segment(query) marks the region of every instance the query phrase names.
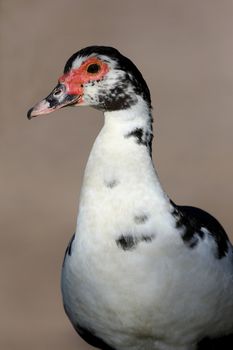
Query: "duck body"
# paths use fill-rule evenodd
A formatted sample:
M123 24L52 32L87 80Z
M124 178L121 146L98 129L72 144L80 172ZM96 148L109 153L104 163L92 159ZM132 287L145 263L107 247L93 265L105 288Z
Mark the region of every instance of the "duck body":
M87 63L92 65L96 56L102 63L101 69L106 71L105 75L96 80L89 79L84 85L85 93L77 99L73 89L69 95L69 100L73 99L78 104L93 104L104 112L105 124L95 142L86 167L80 199L76 231L69 244L65 254L62 271L62 291L65 310L75 329L90 344L104 350L195 350L199 341L206 337L215 338L233 333L233 251L232 246L222 226L210 215L200 209L189 207L179 207L171 201L162 188L151 158L152 121L149 91L140 73L131 62L110 48L91 47L83 50L72 56L65 66L65 73L60 82L66 86L59 90L70 88L67 77L74 68L79 69ZM51 100L51 95L34 108L37 114L46 109L56 109L56 93ZM64 95L58 97L64 101Z
M177 229L177 221L173 214L174 208L160 186L146 147L140 146L132 139L124 139L124 132L121 128L113 131L109 124L113 121L108 120L96 141L87 165L81 197L76 233L71 246L71 255L67 254L64 263L62 277L62 287L65 309L75 328L88 329L116 349L175 349L175 343L178 349L193 349L196 341L204 336L223 332L229 323L229 332L232 325L233 304L232 299L232 276L229 271L233 272L231 254L221 260L217 259L217 246L205 227L202 228L206 238L198 238L197 246L193 248L187 247L182 238L183 227ZM222 323L223 313L227 324Z

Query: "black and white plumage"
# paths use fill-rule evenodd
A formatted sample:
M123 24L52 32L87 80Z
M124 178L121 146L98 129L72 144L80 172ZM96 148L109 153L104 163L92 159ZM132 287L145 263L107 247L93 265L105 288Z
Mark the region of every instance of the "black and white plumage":
M172 202L162 189L151 158L152 136L152 120L150 92L141 74L134 64L115 49L107 47L92 46L78 52L71 57L66 64L64 74L56 87L48 97L33 107L28 113L29 118L42 114L46 114L68 105L85 105L92 106L104 112L105 124L95 142L86 167L80 201L76 231L70 242L65 255L62 273L62 291L65 310L74 327L83 338L92 345L103 350L166 350L223 349L232 348L233 318L233 248L223 228L214 217L199 209L186 206L179 206ZM212 343L208 339L220 338Z

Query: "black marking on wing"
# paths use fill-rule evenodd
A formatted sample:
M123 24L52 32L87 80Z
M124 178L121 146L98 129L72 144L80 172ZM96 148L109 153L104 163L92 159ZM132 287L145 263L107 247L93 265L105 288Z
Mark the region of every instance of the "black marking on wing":
M75 329L82 339L92 346L93 346L102 350L116 350L105 342L105 341L94 334L94 332L84 328L78 325L75 325Z
M71 256L72 252L72 244L75 237L75 233L74 233L70 240L66 249L63 261L63 267L64 265L67 254L70 256Z
M217 258L220 259L227 255L228 251L228 244L229 240L227 235L225 231L221 225L213 216L206 212L198 208L187 206L178 206L172 202L173 208L173 215L176 219L176 224L177 228L183 227L184 231L182 234L182 238L184 242L188 247L193 248L197 245L200 240L204 238L205 235L201 228L207 229L209 233L214 239L216 243L217 247Z
M143 242L150 242L154 239L154 235L149 235L151 236L145 235L143 235L139 237L135 237L131 235L121 235L116 241L117 246L126 251L135 249L138 243Z
M197 350L232 350L233 348L233 334L230 335L215 339L211 339L207 338L203 339L198 345Z

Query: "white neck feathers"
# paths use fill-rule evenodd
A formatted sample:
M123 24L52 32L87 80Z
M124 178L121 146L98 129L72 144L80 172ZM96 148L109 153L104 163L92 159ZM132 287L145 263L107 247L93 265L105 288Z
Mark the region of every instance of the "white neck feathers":
M78 221L83 222L83 216L87 215L92 222L96 215L95 228L98 227L98 221L101 214L111 209L115 213L118 207L125 207L126 211L134 210L137 206L142 212L144 206L150 205L146 201L153 197L154 205L157 205L158 209L168 205L168 199L162 189L155 171L146 141L146 135L152 132L150 111L142 99L134 106L126 110L105 113L105 123L93 146L86 168L84 178L81 196Z

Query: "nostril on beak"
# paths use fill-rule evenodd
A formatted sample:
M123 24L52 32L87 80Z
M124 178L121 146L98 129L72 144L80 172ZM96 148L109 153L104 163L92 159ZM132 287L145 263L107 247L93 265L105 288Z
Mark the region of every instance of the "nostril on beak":
M58 96L62 93L62 89L58 88L60 89L57 89L56 92L55 90L53 94L54 96Z
M65 90L65 86L61 84L57 84L59 85L54 89L53 94L54 97L59 97Z

